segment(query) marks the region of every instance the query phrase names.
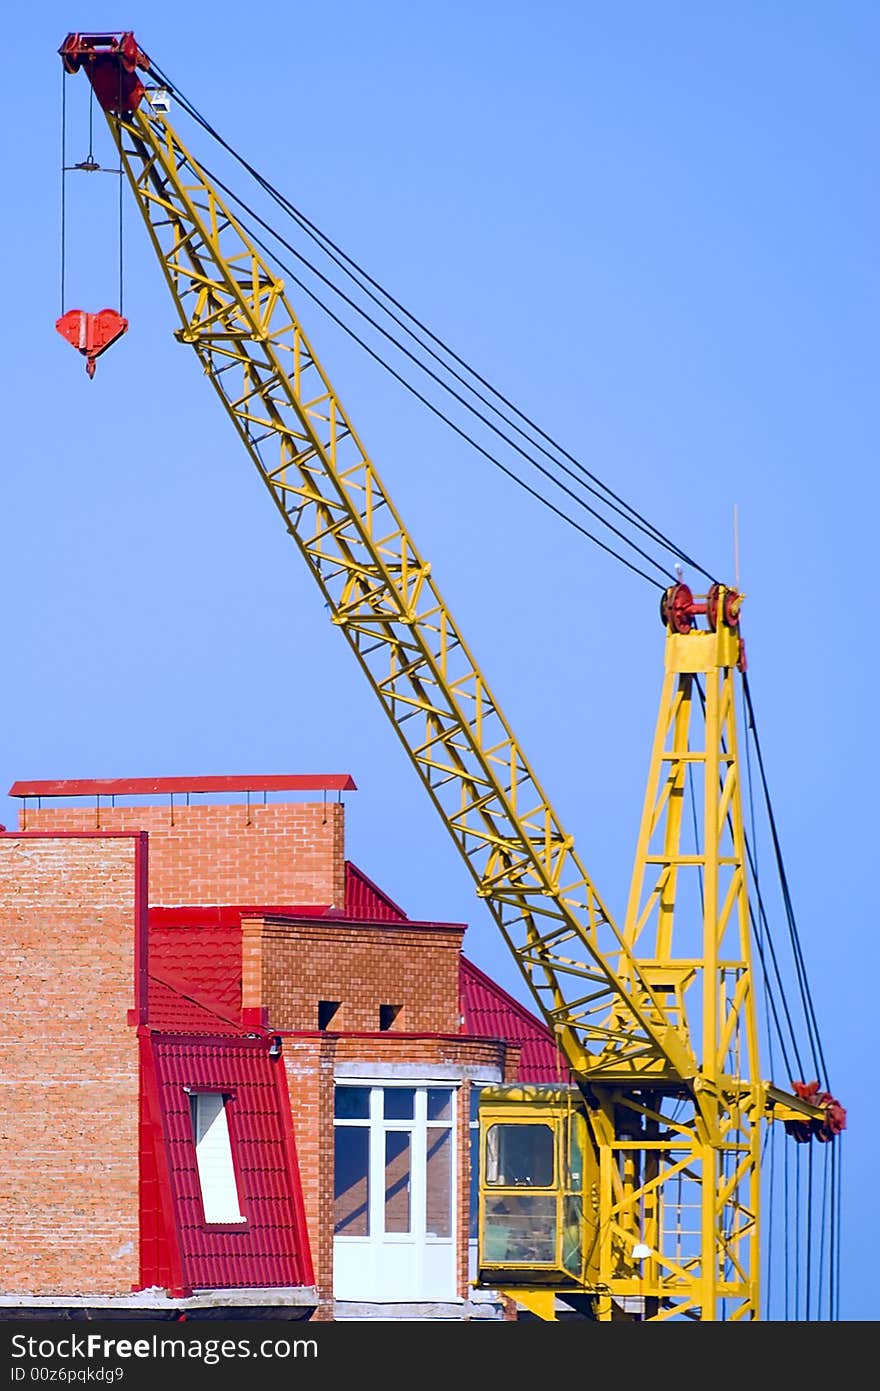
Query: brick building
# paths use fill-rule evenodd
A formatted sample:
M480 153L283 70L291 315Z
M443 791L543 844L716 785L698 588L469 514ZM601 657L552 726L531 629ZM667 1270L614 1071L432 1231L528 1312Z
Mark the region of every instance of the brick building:
M441 1318L504 1317L503 1300L472 1291L474 1177L470 1164L476 1095L485 1082L558 1080L560 1064L547 1029L462 955L464 924L413 921L345 856L344 796L355 784L344 777L162 779L15 784L10 793L22 799L18 830L0 833L0 923L4 1022L0 1052L3 1252L0 1258L0 1314L116 1310L160 1316Z

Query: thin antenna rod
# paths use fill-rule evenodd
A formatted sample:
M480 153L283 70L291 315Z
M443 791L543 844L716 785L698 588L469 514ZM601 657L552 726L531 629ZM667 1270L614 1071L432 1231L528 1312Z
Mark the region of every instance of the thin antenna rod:
M739 550L738 504L734 503L733 508L733 528L734 550L734 582L737 589L739 589L740 583Z

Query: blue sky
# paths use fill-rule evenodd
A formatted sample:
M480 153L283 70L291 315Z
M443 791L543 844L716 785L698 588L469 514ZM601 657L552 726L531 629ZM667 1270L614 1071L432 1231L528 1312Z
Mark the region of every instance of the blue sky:
M360 788L347 799L348 853L413 916L468 921L468 954L521 997L514 969L385 718L359 673L196 363L173 339L175 312L130 201L124 211L126 337L100 361L94 382L59 335L61 72L56 50L68 29L131 27L150 56L235 147L381 283L615 491L720 578L734 579L734 511L751 692L832 1088L847 1108L841 1317L874 1319L873 1253L879 1234L870 1201L876 1133L867 1033L880 960L868 909L875 861L872 780L876 526L877 66L880 13L872 3L602 4L364 4L309 0L287 8L255 0L246 9L160 5L37 6L4 73L7 440L0 492L6 589L0 794L17 778L350 771ZM306 303L310 336L536 771L612 911L623 912L661 680L663 647L654 590L548 513L444 429ZM117 274L115 180L98 176L67 189L67 308L113 304ZM85 155L85 81L68 83L68 155ZM13 827L18 807L1 795L0 820Z

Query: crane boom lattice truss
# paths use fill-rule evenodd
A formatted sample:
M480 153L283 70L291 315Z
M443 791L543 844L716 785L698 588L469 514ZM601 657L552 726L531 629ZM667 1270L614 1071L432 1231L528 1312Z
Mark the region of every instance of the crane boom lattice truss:
M163 116L140 111L112 122L122 160L182 320L177 338L192 345L371 685L392 721L530 985L537 992L573 1069L619 1076L641 1071L669 1073L663 1010L625 944L538 782L350 421L282 288ZM632 984L624 1001L618 982L623 968Z

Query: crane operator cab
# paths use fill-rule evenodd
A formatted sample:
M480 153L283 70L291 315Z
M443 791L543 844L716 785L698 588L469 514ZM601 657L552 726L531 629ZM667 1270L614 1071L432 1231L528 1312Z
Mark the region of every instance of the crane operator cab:
M575 1085L516 1085L484 1086L479 1099L479 1207L476 1286L484 1288L545 1286L560 1292L582 1290L594 1282L597 1251L599 1177L582 1095Z

